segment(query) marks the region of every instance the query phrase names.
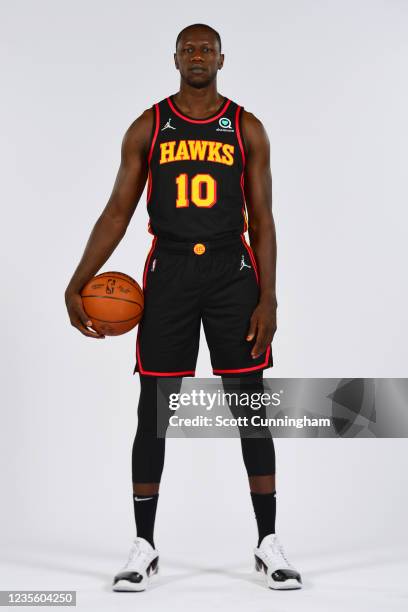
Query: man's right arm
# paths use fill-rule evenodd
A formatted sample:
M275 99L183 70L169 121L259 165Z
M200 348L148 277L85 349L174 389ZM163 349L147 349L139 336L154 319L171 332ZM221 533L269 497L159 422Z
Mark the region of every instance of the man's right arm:
M71 324L86 336L100 338L105 337L93 330L89 330L91 323L83 308L80 292L83 286L97 273L113 252L125 234L130 221L145 187L148 171L148 165L147 161L153 125L153 109L148 109L129 127L123 139L121 151L121 162L110 198L93 228L80 261L65 291L65 300Z

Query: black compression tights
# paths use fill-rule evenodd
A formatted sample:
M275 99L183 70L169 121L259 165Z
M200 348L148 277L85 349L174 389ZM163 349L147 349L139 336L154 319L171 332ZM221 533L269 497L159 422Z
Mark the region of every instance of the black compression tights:
M132 477L135 492L140 494L153 492L150 488L146 489L143 485L156 483L157 490L161 479L163 469L165 452L165 434L168 424L168 419L174 412L167 408L162 408L159 424L161 423L161 438L157 434L157 385L159 381L153 376L140 375L140 395L138 409L138 425L132 451ZM268 492L271 485L271 479L275 473L275 453L273 440L268 428L240 429L242 454L246 470L251 483L251 491L262 493ZM225 392L231 391L248 393L253 392L263 393L263 371L254 374L231 378L222 377L223 388ZM166 392L179 393L182 381L182 377L166 377ZM230 404L230 408L234 417L250 413L241 407ZM256 411L261 417L265 417L265 407ZM254 490L252 482L256 482ZM266 486L266 490L261 489Z

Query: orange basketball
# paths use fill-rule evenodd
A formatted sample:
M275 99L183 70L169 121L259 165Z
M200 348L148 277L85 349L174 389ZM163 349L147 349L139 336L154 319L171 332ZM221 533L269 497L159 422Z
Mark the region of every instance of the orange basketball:
M120 272L104 272L94 277L83 287L81 294L84 310L92 322L92 327L100 333L110 336L120 335L129 331L138 324L142 316L144 304L143 291L137 282L129 276Z

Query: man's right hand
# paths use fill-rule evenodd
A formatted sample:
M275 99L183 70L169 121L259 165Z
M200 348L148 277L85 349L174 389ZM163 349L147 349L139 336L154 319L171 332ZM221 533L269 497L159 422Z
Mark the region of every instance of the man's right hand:
M92 326L92 322L84 310L81 295L78 293L65 293L65 299L66 305L71 323L71 325L78 329L83 335L90 337L103 339L105 336L92 329L91 331L87 328Z

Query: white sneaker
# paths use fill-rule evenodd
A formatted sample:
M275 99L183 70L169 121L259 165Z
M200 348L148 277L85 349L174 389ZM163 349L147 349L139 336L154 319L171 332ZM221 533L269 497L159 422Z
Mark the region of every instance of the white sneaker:
M122 569L114 578L112 587L114 591L141 591L146 590L150 577L158 573L158 559L159 561L158 551L152 547L148 541L138 536L133 542L129 554L128 561Z
M264 571L267 587L274 589L298 589L302 587L302 581L299 573L288 561L283 550L283 548L276 534L270 534L264 537L259 547L254 549L255 559L255 569L260 572Z

